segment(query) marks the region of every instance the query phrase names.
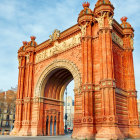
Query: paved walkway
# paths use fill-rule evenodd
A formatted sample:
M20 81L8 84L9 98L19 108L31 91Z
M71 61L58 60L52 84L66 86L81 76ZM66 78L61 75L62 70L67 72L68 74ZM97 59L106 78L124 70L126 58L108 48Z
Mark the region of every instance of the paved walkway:
M72 140L71 137L71 135L66 135L64 136L42 136L34 137L30 137L24 136L26 137L20 137L6 136L0 136L0 140Z
M3 136L0 135L0 140L73 140L75 139L71 139L71 135L59 136L44 136L30 137L25 136L23 137L17 137L9 136L5 136L1 135ZM140 139L124 139L127 140L140 140Z

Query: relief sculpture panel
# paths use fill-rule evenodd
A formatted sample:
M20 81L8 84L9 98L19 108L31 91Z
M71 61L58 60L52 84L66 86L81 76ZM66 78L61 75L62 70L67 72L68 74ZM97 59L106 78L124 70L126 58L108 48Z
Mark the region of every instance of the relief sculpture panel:
M75 37L70 38L67 40L63 42L59 43L56 41L53 47L52 47L41 52L36 55L35 59L35 63L41 62L42 61L48 58L52 57L52 56L65 51L78 45L80 45L81 41L80 39L81 35L82 34L78 34L74 36Z

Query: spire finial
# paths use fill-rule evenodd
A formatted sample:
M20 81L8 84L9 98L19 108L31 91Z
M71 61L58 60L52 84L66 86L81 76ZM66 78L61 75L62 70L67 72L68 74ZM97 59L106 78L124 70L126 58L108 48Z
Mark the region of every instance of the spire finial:
M27 41L23 41L23 46L25 46L29 43Z
M85 2L81 5L83 5L83 9L84 8L88 7L89 9L90 3L89 2Z
M34 36L29 37L32 39L30 40L35 40L37 38Z
M123 22L126 22L128 18L124 16L124 17L121 18L122 23Z

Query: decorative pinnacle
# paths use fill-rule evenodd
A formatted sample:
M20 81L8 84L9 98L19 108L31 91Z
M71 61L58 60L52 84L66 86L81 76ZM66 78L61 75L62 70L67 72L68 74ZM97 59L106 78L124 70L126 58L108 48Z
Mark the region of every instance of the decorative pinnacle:
M34 36L29 37L32 39L30 40L35 40L37 38Z
M23 46L25 46L29 43L27 41L23 41Z
M83 9L84 8L88 7L89 9L90 3L89 2L85 2L81 5L83 5Z
M128 18L126 17L122 17L121 20L122 22L126 22Z

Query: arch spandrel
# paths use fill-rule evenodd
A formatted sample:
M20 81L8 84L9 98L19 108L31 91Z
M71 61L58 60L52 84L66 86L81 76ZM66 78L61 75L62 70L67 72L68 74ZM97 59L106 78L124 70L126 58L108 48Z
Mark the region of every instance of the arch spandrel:
M48 79L49 79L48 75L53 71L58 68L64 68L70 71L73 77L74 81L74 88L76 89L80 87L81 83L81 75L79 70L77 66L72 62L68 60L56 60L54 61L46 67L44 71L41 74L35 87L34 96L35 97L43 97L44 95L44 91L45 85Z

